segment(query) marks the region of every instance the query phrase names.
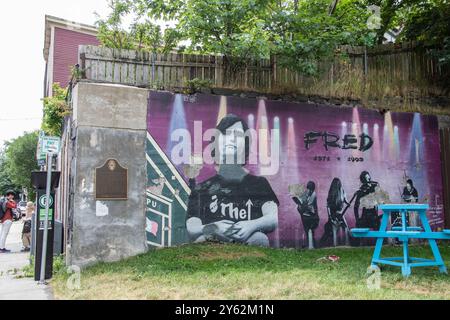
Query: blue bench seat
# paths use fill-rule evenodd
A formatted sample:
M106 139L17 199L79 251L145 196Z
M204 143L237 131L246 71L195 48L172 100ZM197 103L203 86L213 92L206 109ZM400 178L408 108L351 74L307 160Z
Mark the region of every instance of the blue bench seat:
M421 227L415 227L411 226L406 228L407 231L423 231L423 228ZM396 226L391 228L392 231L402 231L402 227L400 226Z
M388 235L399 236L416 236L421 234L421 232L417 231L386 231L387 236Z
M370 229L368 228L355 228L351 229L351 232L356 233L366 233L370 231Z

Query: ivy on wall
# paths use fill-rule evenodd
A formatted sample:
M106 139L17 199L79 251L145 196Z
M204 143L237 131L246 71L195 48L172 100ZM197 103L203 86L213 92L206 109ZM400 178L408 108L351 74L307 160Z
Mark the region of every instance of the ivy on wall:
M66 101L67 89L61 88L58 83L54 83L52 87L53 91L53 95L50 97L45 97L43 100L44 105L43 112L44 113L41 127L46 135L55 136L60 136L62 128L63 120L66 115L70 114L71 110Z

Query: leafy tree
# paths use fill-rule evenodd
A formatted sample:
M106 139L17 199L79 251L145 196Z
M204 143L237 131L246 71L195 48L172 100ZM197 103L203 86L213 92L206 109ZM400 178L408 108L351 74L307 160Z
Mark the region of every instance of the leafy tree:
M176 45L180 36L176 30L171 28L167 28L163 31L161 28L161 26L153 23L148 20L143 21L145 22L136 22L132 24L130 33L134 49L139 50L145 50L153 52L163 53L167 53L171 51Z
M97 36L103 45L113 48L128 49L133 49L132 38L130 33L123 29L123 17L130 13L130 6L127 2L121 1L110 0L108 5L111 11L109 15L104 19L99 19L96 23L98 28L98 32Z
M147 18L142 19L142 14L137 16L134 22L129 28L125 28L123 24L123 19L131 13L132 9L137 10L137 7L132 5L132 1L116 0L110 0L108 4L111 11L109 15L104 19L99 16L96 23L98 27L98 38L103 46L114 48L138 50L145 50L155 52L167 53L177 45L179 37L177 30L173 28L166 28L162 30L161 26L153 22Z
M222 54L226 61L238 56L242 61L251 58L268 58L271 51L270 34L266 27L270 11L270 6L275 2L270 0L243 0L239 1L227 0L215 0L203 1L188 0L184 1L174 1L175 9L169 6L158 12L154 6L157 1L146 1L155 17L169 17L177 21L177 27L185 40L189 40L188 51L209 54Z
M38 132L35 131L30 133L26 133L19 137L8 142L6 146L4 169L7 173L8 177L14 186L26 187L29 191L29 198L34 199L34 191L31 182L31 172L39 169L38 168L36 160L36 151L38 140Z
M381 10L381 26L377 33L377 42L382 43L385 32L391 29L396 28L401 30L396 42L411 41L415 41L420 45L433 48L430 51L431 55L436 56L441 66L450 65L450 1L446 0L368 0L368 4L373 4L379 6ZM442 80L447 83L449 78L448 72Z
M367 4L372 5L379 7L380 11L380 19L381 17L380 26L376 33L377 43L382 44L384 37L384 35L388 30L398 26L396 19L397 12L402 8L408 5L411 0L405 0L401 1L397 0L369 0Z
M6 155L4 151L0 151L0 196L4 195L5 194L7 190L11 190L20 191L20 186L15 185L11 180L9 172L7 169L6 162Z
M376 35L367 28L367 20L370 13L361 1L341 0L332 11L328 0L314 0L312 1L298 1L294 10L277 10L273 12L270 25L271 34L273 35L274 49L279 61L284 65L310 75L317 73L317 62L332 58L336 53L335 49L339 45L373 45Z
M439 43L445 38L450 37L450 1L446 0L431 0L429 1L424 1L418 2L409 8L408 8L407 13L403 19L404 29L401 35L406 39L421 40L433 44Z
M402 30L398 41L408 41L412 40L439 47L438 57L441 64L449 63L450 29L450 1L446 0L248 0L236 1L232 0L111 0L110 5L112 12L105 20L100 20L100 39L104 45L112 47L167 52L183 44L185 52L223 55L225 62L234 69L244 66L252 59L266 58L277 55L277 61L289 68L312 75L317 72L317 62L325 60L334 56L336 46L345 44L370 46L383 41L384 35L388 30L397 28ZM371 31L367 21L371 15L369 8L374 5L380 9L380 27ZM122 19L129 15L135 15L135 22L128 31L122 27ZM168 23L175 26L162 31L156 21Z
M136 47L154 50L159 47L167 52L168 48L174 48L176 44L185 43L185 52L223 55L225 63L234 71L244 66L253 59L268 58L274 55L281 57L278 61L288 67L310 74L315 74L317 62L334 54L335 47L339 44L372 44L374 37L367 28L366 21L369 13L366 5L360 0L292 0L288 1L270 0L114 0L110 3L112 12L105 20L101 20L101 33L105 33L100 38L104 45L122 48ZM170 41L161 41L162 37L159 30L150 21L162 21L175 25L171 34ZM122 19L129 14L134 14L137 22L144 19L144 23L135 23L130 30L123 34ZM109 39L114 39L114 35L128 39L124 45Z
M381 27L377 32L377 42L382 43L385 32L394 28L400 28L401 32L399 37L399 41L408 41L412 40L421 42L428 45L441 45L446 38L450 37L450 1L446 0L368 0L368 4L376 5L380 7L381 19Z
M70 113L70 109L66 102L67 89L62 89L58 83L54 83L52 87L53 89L53 96L49 97L45 97L43 100L44 105L43 112L42 130L48 135L55 136L60 136L64 117Z

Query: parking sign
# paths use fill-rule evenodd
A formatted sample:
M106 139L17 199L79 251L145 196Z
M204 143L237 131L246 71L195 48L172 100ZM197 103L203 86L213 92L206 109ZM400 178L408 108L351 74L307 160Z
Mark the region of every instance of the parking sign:
M58 137L43 137L42 140L42 145L41 152L45 154L50 153L59 153L60 147L60 138Z

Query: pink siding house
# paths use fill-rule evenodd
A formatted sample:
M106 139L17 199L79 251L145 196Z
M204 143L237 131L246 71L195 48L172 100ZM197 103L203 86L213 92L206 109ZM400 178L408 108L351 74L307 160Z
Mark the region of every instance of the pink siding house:
M46 63L46 69L44 87L44 96L52 96L51 88L53 83L59 83L63 88L68 85L71 76L70 71L71 67L78 63L78 45L98 45L100 41L96 38L97 30L95 27L66 20L59 18L46 15L45 20L45 33L44 56Z

